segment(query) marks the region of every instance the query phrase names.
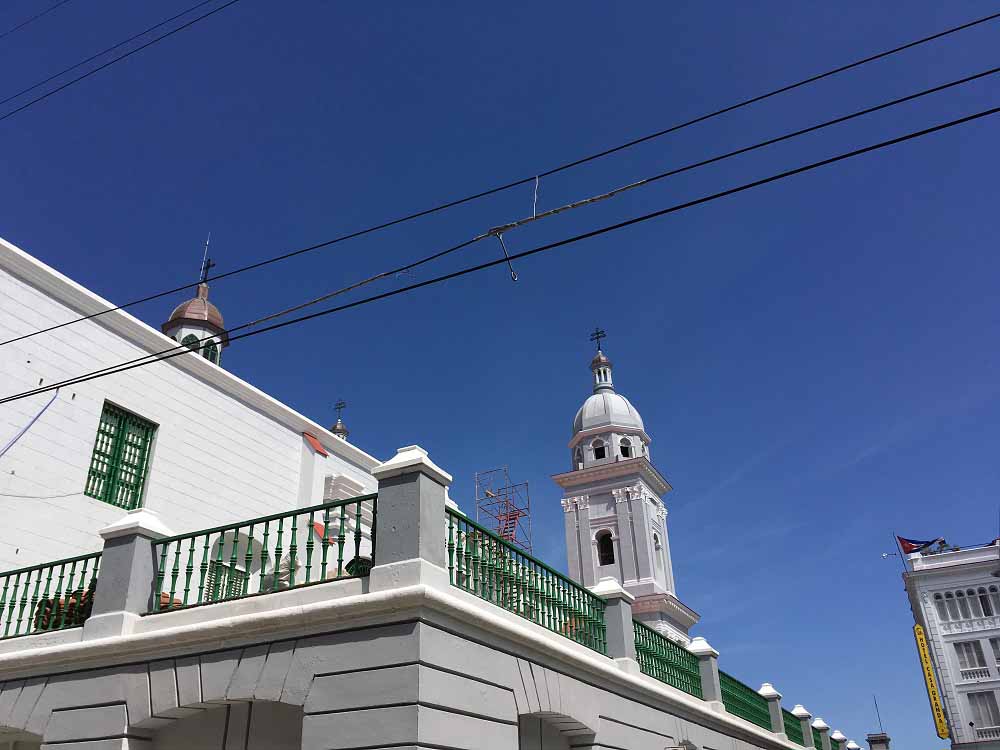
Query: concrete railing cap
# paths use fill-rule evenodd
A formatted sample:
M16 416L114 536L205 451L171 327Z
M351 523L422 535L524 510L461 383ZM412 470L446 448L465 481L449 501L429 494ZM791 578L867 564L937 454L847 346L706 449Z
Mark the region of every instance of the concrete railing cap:
M158 539L173 536L173 532L167 527L155 512L145 508L140 508L128 512L125 516L100 530L99 534L105 541L124 536L140 536L152 539Z
M693 638L687 648L689 652L697 656L711 656L718 657L719 652L712 647L704 637L698 636Z
M800 704L796 704L791 711L793 715L800 719L807 719L811 718L811 713Z
M411 445L398 448L396 455L372 470L372 475L379 480L416 472L424 473L432 479L445 487L449 486L453 480L452 476L443 470L429 459L427 451L417 445Z
M775 699L781 699L782 695L775 689L771 683L764 682L757 692L763 697L770 700Z
M612 577L602 577L595 586L589 588L593 594L605 599L621 599L626 601L630 604L635 601L635 597L624 589L618 581Z
M812 722L812 727L820 731L829 730L829 726L825 722L823 719L818 717Z
M833 731L830 735L831 739L839 742L843 741L847 739L845 735L838 729Z

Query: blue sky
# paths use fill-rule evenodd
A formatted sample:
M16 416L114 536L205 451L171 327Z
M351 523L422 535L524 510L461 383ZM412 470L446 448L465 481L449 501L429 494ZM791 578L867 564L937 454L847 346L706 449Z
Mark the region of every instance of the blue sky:
M457 478L453 494L470 507L473 471L505 464L532 489L537 554L564 566L561 496L549 476L568 468L571 418L589 391L589 330L604 327L618 387L643 413L655 462L676 487L666 500L679 595L703 615L698 631L722 652L721 667L755 686L766 680L860 742L876 725L870 696L878 694L885 726L899 746L937 747L910 629L897 558L881 559L893 533L968 543L991 539L997 516L998 375L996 277L996 121L986 120L518 263L517 284L501 268L236 344L226 352L226 367L318 420L331 423L335 399L346 398L353 441L378 457L416 441ZM994 10L991 3L644 3L364 4L246 0L1 124L0 234L118 303L195 277L208 230L220 272L537 171ZM546 209L681 164L992 67L1000 28L997 21L541 182L539 206ZM997 81L991 79L613 199L506 235L513 252L995 105ZM530 186L212 286L212 296L233 325L459 241L531 212ZM0 42L4 96L186 7L184 2L75 1ZM497 246L484 242L425 273L496 257ZM8 27L38 10L34 0L10 0L0 15ZM134 309L149 324L159 324L181 295Z

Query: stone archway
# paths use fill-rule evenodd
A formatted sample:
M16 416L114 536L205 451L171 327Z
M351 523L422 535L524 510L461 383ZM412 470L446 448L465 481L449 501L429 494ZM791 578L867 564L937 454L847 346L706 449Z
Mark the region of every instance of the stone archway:
M301 746L303 712L301 707L269 701L249 701L232 703L197 709L187 716L166 722L151 734L151 750L300 750Z

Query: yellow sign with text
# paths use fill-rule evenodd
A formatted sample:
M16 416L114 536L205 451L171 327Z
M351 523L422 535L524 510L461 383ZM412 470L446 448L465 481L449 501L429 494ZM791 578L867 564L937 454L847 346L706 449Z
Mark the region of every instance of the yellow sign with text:
M927 640L922 625L915 625L913 631L923 671L928 696L937 732L937 736L942 739L948 739L950 735L939 692L931 663Z

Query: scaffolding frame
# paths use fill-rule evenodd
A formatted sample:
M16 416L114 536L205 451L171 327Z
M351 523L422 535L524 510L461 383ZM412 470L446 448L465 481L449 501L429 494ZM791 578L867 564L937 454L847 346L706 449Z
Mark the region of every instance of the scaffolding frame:
M475 473L476 521L492 530L504 540L513 544L531 555L532 549L530 515L530 495L527 482L513 484L510 478L509 467L505 466Z

